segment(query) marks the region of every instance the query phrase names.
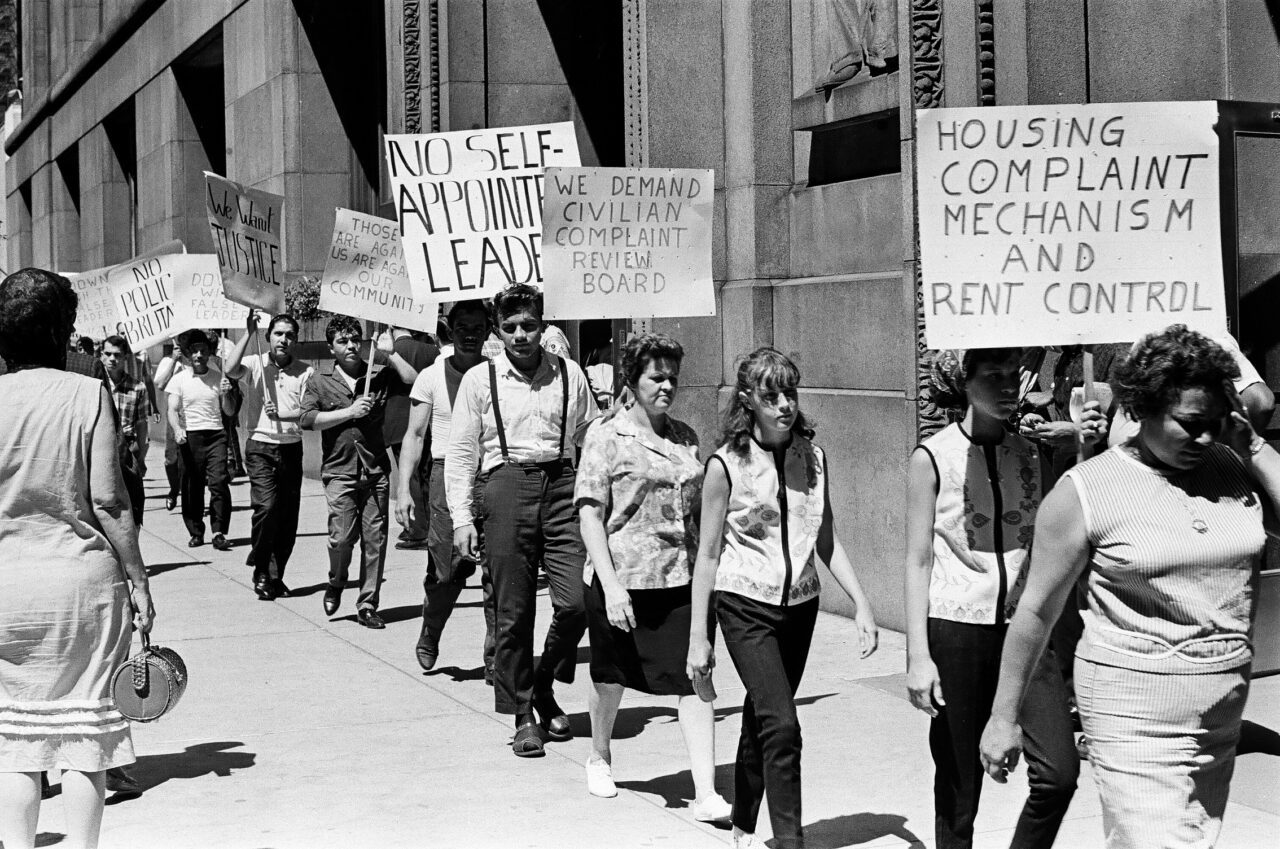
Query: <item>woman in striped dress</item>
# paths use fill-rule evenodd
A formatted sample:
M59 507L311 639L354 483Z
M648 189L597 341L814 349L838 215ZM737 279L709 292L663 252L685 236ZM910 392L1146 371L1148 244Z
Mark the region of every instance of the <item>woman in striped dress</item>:
M1134 438L1069 471L1041 506L1033 554L1035 563L1005 644L1001 681L981 746L984 768L999 782L1014 767L1021 747L1017 718L1027 681L1071 586L1084 572L1088 593L1075 669L1077 703L1101 800L1107 849L1213 846L1221 827L1249 681L1253 598L1264 541L1259 487L1280 504L1280 456L1255 434L1231 382L1239 373L1230 355L1208 338L1179 324L1140 341L1115 376L1116 399L1141 427Z
M103 808L104 770L134 762L129 727L109 696L110 674L125 660L130 642L130 622L148 632L153 615L148 583L120 469L112 401L100 381L62 371L78 298L65 278L40 269L23 269L0 281L0 352L11 368L0 380L0 477L0 839L6 849L33 847L40 804L40 773L61 768L68 846L96 847Z

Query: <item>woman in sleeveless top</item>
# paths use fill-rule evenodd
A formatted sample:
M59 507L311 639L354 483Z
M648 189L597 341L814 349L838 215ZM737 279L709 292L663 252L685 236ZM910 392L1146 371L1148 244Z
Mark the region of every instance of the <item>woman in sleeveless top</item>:
M154 614L116 449L113 404L100 381L61 371L78 301L67 279L42 270L25 268L0 282L0 354L11 366L0 382L0 508L0 841L9 849L34 846L40 802L40 774L49 769L61 769L69 844L95 847L103 812L104 770L134 762L128 726L109 696L110 675L128 656L131 616L136 627L148 632Z
M754 836L760 803L767 792L774 845L782 849L803 847L800 768L801 738L794 697L804 670L818 610L819 581L814 558L820 556L854 604L862 658L875 651L878 634L871 608L835 531L828 492L828 472L824 452L810 441L813 433L798 404L799 370L783 354L766 346L749 355L738 368L736 390L725 415L724 442L707 464L704 482L699 549L694 572L688 662L689 678L709 675L714 661L706 623L712 592L716 592L716 613L726 646L746 690L736 764L732 819L734 847L763 846Z
M912 704L932 717L928 744L935 764L934 796L936 841L940 849L970 848L982 789L982 767L978 754L978 733L987 719L997 683L1006 630L1028 572L1035 517L1041 498L1041 465L1038 447L1008 427L1019 400L1021 350L1011 348L937 352L932 367L932 401L944 408L964 410L963 421L950 424L916 448L909 465L905 594L908 652L907 689ZM1050 657L1038 665L1026 712L1030 791L1010 842L1013 847L1051 847L1077 786L1078 758L1073 744L1066 685ZM1102 419L1094 403L1080 429L1092 443L1098 441Z
M1205 336L1178 325L1142 339L1116 374L1116 399L1140 426L1136 436L1068 472L1042 506L1034 552L1036 562L1006 644L1000 685L981 747L986 770L1000 781L1019 754L1018 712L1034 660L1046 642L1048 625L1082 572L1088 585L1075 669L1077 703L1101 800L1107 849L1147 847L1211 847L1220 831L1249 682L1253 598L1264 539L1259 487L1280 504L1280 456L1255 434L1231 382L1239 371L1229 354Z

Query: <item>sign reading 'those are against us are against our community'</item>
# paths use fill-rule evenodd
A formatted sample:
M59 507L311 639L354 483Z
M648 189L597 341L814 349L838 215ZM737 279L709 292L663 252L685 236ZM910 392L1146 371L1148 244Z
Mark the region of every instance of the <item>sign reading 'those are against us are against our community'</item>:
M401 238L397 222L339 207L336 211L333 237L322 280L319 304L321 309L390 325L431 332L436 330L437 303L415 299L405 269Z
M927 345L931 347L985 347L1133 341L1149 331L1178 322L1217 336L1225 331L1219 199L1217 105L1213 101L922 109L917 116L918 211Z
M416 298L426 303L490 297L510 284L523 283L542 287L541 248L541 210L546 166L578 166L580 162L574 126L570 121L552 124L408 135L387 135L385 153L410 281Z
M715 307L711 252L714 193L714 171L698 169L548 168L542 238L547 284L545 295L546 318L563 319L672 317L713 315Z

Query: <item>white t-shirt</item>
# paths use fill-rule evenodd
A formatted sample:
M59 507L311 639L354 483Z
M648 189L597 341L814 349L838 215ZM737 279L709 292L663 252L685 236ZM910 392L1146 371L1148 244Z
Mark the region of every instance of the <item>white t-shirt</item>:
M180 401L182 420L187 431L219 431L223 429L221 414L221 390L222 372L211 365L204 375L196 375L191 369L185 369L173 377L165 389L171 400Z
M464 373L453 367L450 358L441 356L419 374L410 391L410 399L427 406L431 439L431 459L444 459L448 447L453 405L450 399L449 382L453 383L455 393Z

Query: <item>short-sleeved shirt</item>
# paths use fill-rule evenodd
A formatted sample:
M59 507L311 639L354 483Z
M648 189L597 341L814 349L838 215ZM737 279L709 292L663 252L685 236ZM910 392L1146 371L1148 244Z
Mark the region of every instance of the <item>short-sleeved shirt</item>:
M405 384L391 368L387 370L393 372L389 378L384 421L384 438L388 445L395 445L402 442L407 429L410 405L411 384ZM432 343L419 341L408 335L394 340L394 351L412 367L419 374L437 360L440 350Z
M444 459L447 450L452 417L453 402L457 395L464 372L456 368L449 357L442 357L421 371L411 390L409 397L415 402L426 405L429 419L430 455L433 459Z
M622 586L629 590L665 589L690 584L698 539L697 517L699 512L703 470L698 454L698 435L686 424L669 418L665 434L656 440L635 425L627 409L591 427L584 443L575 485L575 505L591 501L604 507L606 532L614 569ZM591 583L596 569L588 556L584 570L584 582Z
M270 354L264 353L243 358L242 365L245 370L244 378L241 382L246 408L247 421L251 423L250 439L271 444L294 444L302 441L301 426L296 419L300 415L302 395L308 380L315 370L311 365L295 358L283 369L276 365ZM272 419L266 415L263 394L264 386L268 396L275 404L279 415L295 419L289 422Z
M390 474L390 462L383 436L384 404L375 404L369 414L359 419L344 422L321 431L323 457L321 474L324 481L339 477L372 476ZM356 383L334 362L327 371L316 370L308 380L303 391L300 426L311 430L319 413L345 409L354 402ZM368 392L375 394L386 390L390 369L384 369L370 379Z
M192 369L184 369L173 376L166 388L170 398L180 400L182 417L186 431L219 431L223 429L221 406L221 383L223 376L220 370L211 365L203 375L196 375Z

